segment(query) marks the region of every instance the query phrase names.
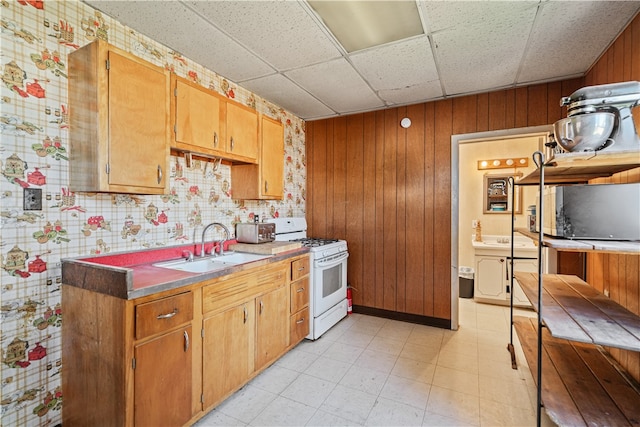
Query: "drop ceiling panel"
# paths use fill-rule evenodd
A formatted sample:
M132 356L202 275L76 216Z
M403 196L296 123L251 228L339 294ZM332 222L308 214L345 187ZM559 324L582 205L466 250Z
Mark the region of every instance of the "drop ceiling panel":
M515 83L521 59L527 44L529 33L535 18L537 8L533 2L509 2L509 7L505 9L502 2L463 2L449 8L441 2L429 2L423 4L427 11L428 22L434 31L432 36L436 50L435 55L447 96L508 86Z
M544 4L530 36L531 42L524 58L520 79L522 83L550 79L558 75L582 75L605 50L630 18L636 14L639 8L638 2L613 1L594 1L592 2L573 2L569 9L561 2L549 2Z
M88 0L88 4L115 18L120 22L180 53L209 69L235 82L241 80L263 76L275 72L266 63L225 35L181 2L175 1L98 1Z
M256 93L260 93L263 97L280 106L290 111L296 111L299 116L310 118L317 118L335 115L335 112L306 92L287 78L280 74L274 74L269 76L243 82L243 87Z
M322 63L286 72L285 75L316 97L335 111L341 114L365 110L369 110L383 107L384 103L380 100L362 78L344 58Z
M384 100L388 105L401 104L410 104L422 102L429 100L434 100L442 97L442 91L439 79L418 84L403 88L382 90L378 91L378 96Z
M82 0L132 29L180 53L195 62L192 66L197 71L203 66L305 119L379 109L391 105L401 105L540 82L583 76L615 38L640 10L640 1L573 1L557 0L489 1L439 1L417 0L424 35L348 54L339 46L329 30L305 0L256 1L224 0L158 0L146 1ZM131 40L133 50L136 46L134 36Z
M223 31L253 52L257 52L267 62L280 71L304 66L340 57L341 53L332 41L311 16L298 2L290 1L190 1L189 4L213 22Z
M390 44L381 47L369 49L350 55L349 57L355 68L379 95L383 99L394 103L398 102L397 94L410 94L413 88L422 93L429 83L435 82L438 88L438 93L431 97L435 98L442 95L437 71L431 50L428 37L421 36L404 41ZM389 99L381 95L383 90L386 96L391 96L394 100ZM406 102L416 101L413 99Z

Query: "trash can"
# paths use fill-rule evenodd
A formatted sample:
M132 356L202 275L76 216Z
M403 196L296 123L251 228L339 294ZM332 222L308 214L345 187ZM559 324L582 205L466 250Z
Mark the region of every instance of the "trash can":
M459 298L473 298L474 292L474 268L461 266L459 269Z

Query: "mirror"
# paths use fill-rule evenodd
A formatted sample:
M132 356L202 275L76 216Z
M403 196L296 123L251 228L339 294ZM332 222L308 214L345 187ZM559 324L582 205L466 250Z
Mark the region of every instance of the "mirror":
M508 178L513 176L516 180L523 175L520 173L516 174L484 174L483 207L483 213L488 214L500 214L511 213L512 208ZM518 214L522 213L522 186L515 186L515 213Z

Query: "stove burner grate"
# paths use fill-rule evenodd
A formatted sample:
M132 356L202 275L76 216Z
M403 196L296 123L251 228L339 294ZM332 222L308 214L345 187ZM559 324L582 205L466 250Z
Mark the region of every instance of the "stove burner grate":
M303 238L299 239L296 239L292 241L299 242L303 245L301 246L310 247L317 247L326 245L338 242L340 240L336 239L331 239L311 238Z

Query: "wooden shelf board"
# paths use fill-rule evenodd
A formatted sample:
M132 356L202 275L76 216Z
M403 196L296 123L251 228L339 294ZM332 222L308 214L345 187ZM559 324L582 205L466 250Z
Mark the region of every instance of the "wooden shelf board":
M542 318L544 323L554 337L636 351L640 351L640 317L631 312L603 295L585 282L575 276L543 274ZM538 309L538 275L534 273L515 272L515 277L537 312Z
M542 381L542 403L551 420L559 425L640 425L640 417L637 409L640 405L640 385L624 373L621 368L597 346L572 342L552 337L547 330L543 328ZM514 325L522 346L527 362L535 381L537 382L537 321L533 319L515 316Z
M640 149L631 151L615 152L600 151L596 152L568 153L559 154L546 162L544 166L545 184L578 183L601 177L607 177L620 172L638 167L640 167ZM540 173L540 167L516 182L517 185L539 185Z
M560 238L555 238L545 235L543 238L543 246L549 247L560 251L583 252L603 252L619 254L640 254L640 241L622 241L600 240L579 240ZM515 229L515 231L534 240L535 245L538 241L538 233L521 228Z

